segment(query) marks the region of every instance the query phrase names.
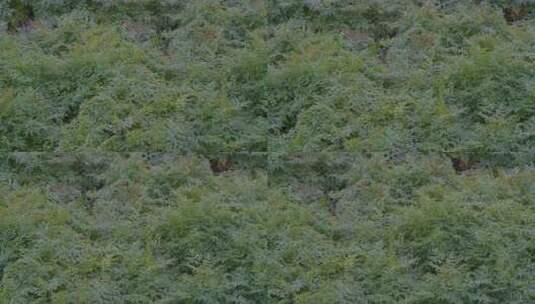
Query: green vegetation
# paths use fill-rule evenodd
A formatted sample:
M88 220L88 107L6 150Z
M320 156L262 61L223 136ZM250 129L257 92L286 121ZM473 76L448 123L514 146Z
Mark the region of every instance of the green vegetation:
M528 0L129 0L0 0L0 304L44 303L293 303L454 304L535 303L535 2Z

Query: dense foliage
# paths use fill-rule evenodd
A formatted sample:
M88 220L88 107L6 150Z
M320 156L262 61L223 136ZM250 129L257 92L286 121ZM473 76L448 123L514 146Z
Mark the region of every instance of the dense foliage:
M371 303L378 304L535 303L535 1L523 0L0 0L0 303Z

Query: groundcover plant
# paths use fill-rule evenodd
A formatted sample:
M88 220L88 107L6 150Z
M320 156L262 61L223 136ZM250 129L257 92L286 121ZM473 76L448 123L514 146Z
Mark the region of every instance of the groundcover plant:
M380 304L535 303L535 1L525 0L0 0L0 304L68 303L196 303L345 303Z

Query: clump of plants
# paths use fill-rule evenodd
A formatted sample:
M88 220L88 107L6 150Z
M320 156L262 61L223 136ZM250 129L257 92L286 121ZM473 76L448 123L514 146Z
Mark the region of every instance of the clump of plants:
M534 303L535 269L535 97L533 4L529 1L242 0L238 1L201 0L197 1L0 0L0 303L508 303Z

